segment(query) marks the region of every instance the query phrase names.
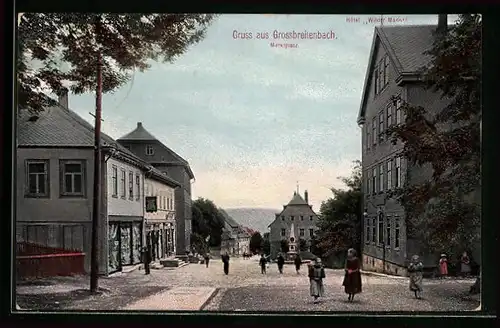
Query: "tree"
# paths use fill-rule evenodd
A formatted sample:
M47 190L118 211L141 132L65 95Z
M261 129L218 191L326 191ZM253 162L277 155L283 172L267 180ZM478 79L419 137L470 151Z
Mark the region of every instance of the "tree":
M264 241L260 233L261 232L256 232L251 236L250 240L249 249L250 247L250 252L254 254L257 254L261 251L263 244Z
M221 242L221 237L225 221L223 214L211 200L199 198L192 203L192 232L201 235L205 240L209 235L210 237L208 241L209 246L220 246Z
M46 107L55 105L55 101L45 95L47 90L41 89L45 86L57 94L65 88L64 83L70 84L70 90L76 94L96 91L96 67L99 53L102 57L103 92L111 92L128 81L134 70L144 71L150 67L150 60L172 62L192 45L203 39L207 27L215 15L201 14L127 14L53 13L26 13L22 15L18 28L17 79L19 108L39 111Z
M310 252L320 258L323 258L324 256L324 252L322 248L318 246L319 243L318 238L315 234L311 239L310 244Z
M199 254L203 254L207 253L209 249L208 244L203 236L197 233L191 233L191 247L195 252Z
M285 253L289 252L289 244L288 240L284 239L283 238L280 242L280 246L281 252Z
M459 254L465 249L472 249L480 241L480 137L481 117L480 96L481 74L481 38L482 24L480 15L465 14L459 16L458 22L445 33L437 34L433 47L428 53L432 58L431 63L421 70L426 88L440 94L449 103L438 111L405 103L402 109L405 116L404 123L390 128L387 132L393 143L400 141L404 145L403 154L408 162L408 166L413 168L432 167L432 177L423 182L416 181L409 170L405 184L388 196L397 198L405 210L408 235L423 242L424 249L431 252L440 252L445 251L449 254Z
M321 204L318 224L318 235L316 240L314 249L317 253L320 248L320 253L325 256L343 252L352 247L359 250L361 237L362 203L362 171L360 161L354 161L353 171L349 177L338 177L347 187L345 190L332 188L331 189L334 196Z
M308 249L308 244L306 240L302 238L300 238L299 241L299 250L302 251L307 251Z

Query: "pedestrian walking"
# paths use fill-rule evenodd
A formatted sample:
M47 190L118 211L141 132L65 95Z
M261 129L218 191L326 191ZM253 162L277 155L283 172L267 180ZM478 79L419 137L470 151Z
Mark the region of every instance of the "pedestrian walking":
M347 258L345 264L345 273L343 282L342 286L344 286L345 293L348 294L348 301L353 301L355 294L362 292L362 283L360 269L360 262L355 249L352 248L347 251Z
M261 274L266 274L266 270L267 260L264 254L262 254L260 260L259 259L259 264L261 268Z
M228 252L224 252L226 253L223 256L222 254L223 269L225 274L228 275L229 271L229 262L230 258L228 254Z
M446 254L442 253L444 254L441 254L439 262L439 269L440 275L443 279L444 278L448 275L448 262Z
M324 297L324 289L323 280L325 277L325 271L320 258L316 258L314 264L309 266L308 275L310 282L310 295L313 296L315 304L319 302L319 297Z
M410 284L409 286L410 290L414 292L416 298L421 299L422 288L423 274L423 265L418 255L413 255L410 263L408 267L408 271L410 280Z
M149 247L145 246L142 250L142 256L145 270L145 274L148 275L150 274L150 264L152 261L152 257L151 250Z
M285 261L285 260L282 254L279 254L277 258L277 262L278 268L280 274L283 274L283 268Z
M296 273L299 274L300 269L302 262L302 260L299 254L298 253L295 257L294 262L296 270Z
M209 266L210 254L206 253L205 252L204 259L206 267L207 269Z
M461 275L465 277L469 276L471 272L471 268L470 259L466 251L464 251L461 258L460 263L461 261Z

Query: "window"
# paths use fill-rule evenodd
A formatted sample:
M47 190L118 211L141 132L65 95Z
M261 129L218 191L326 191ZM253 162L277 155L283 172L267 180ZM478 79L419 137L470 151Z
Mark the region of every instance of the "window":
M372 239L372 243L376 243L376 218L372 218L372 233L371 235Z
M170 206L170 199L171 198L167 197L167 202L166 206L167 208L165 209L170 210L171 209Z
M371 228L370 224L371 222L371 218L366 218L365 221L366 230L365 237L365 242L368 243L369 243L371 239L370 236Z
M389 82L390 71L389 66L390 61L388 56L385 56L384 61L384 83L385 81L384 85L387 85Z
M286 236L286 229L282 228L281 231L281 236Z
M370 148L371 139L370 138L370 127L369 123L366 123L366 149L369 150Z
M121 169L121 198L126 198L126 173L124 169Z
M282 221L285 221L285 216L281 216Z
M302 221L304 220L304 216L302 214L300 217L301 222Z
M372 121L372 144L375 145L376 145L377 141L377 128L376 117L374 117Z
M310 216L310 221L313 221L313 216Z
M300 237L306 236L305 235L305 229L300 228L302 229L299 230L299 233Z
M378 178L379 176L378 185L378 191L380 192L384 191L384 164L382 163L380 163L378 167Z
M370 181L371 177L369 176L369 172L371 171L367 171L366 174L366 194L369 195L371 190Z
M26 196L31 197L49 197L49 186L48 182L49 168L49 160L27 160L26 163L27 178L26 185Z
M380 245L384 243L384 223L383 214L380 213L378 216L378 244Z
M66 196L84 196L85 186L85 162L82 160L60 160L61 175L62 177L61 182L61 195Z
M387 163L387 190L391 190L392 188L392 159L389 159Z
M385 75L384 73L384 69L383 58L379 63L378 73L379 77L378 79L379 81L379 93L384 89L385 83L384 79Z
M292 221L294 221L294 216L291 216L290 219Z
M401 97L399 94L396 99L396 124L401 124L402 122L402 115L401 110L402 102Z
M382 110L379 114L379 142L382 142L384 139L384 113Z
M139 201L140 199L140 176L138 175L137 174L135 178L136 184L136 191L137 189L136 200Z
M375 68L374 75L374 84L375 96L379 94L379 79L378 68Z
M170 201L170 209L173 210L174 210L173 202L173 198L171 198Z
M150 156L154 155L154 149L152 145L147 145L146 148L146 155Z
M315 229L311 228L309 230L309 237L312 238L313 238L314 234L314 230Z
M130 148L131 150L130 145L125 145L124 147L128 150L130 150Z
M395 171L396 171L395 187L398 188L402 186L401 175L401 157L396 157L395 162Z
M387 217L386 222L386 246L390 247L391 245L391 217Z
M395 217L395 230L394 243L394 247L395 249L399 249L400 239L400 219L399 217Z
M133 200L134 188L133 173L131 172L129 172L129 199L132 200Z
M113 190L112 191L112 195L113 197L117 197L118 193L118 188L117 171L117 167L113 165L112 168L112 186Z
M372 177L371 175L372 181L372 194L375 194L377 192L376 183L377 175L376 168L375 166L372 170Z
M387 105L386 109L387 117L387 127L393 126L392 125L392 119L393 121L392 113L393 109L392 102L391 102Z

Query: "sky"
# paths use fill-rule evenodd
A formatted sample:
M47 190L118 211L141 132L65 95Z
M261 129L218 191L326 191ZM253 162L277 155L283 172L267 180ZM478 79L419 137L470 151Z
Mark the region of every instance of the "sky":
M193 199L201 197L213 200L217 206L225 208L249 207L264 208L279 208L290 200L298 184L300 193L308 189L310 203L315 210L332 195L330 187L344 187L337 177L350 175L353 160L361 159L361 134L356 122L374 30L380 21L371 21L381 16L335 15L222 15L211 24L203 41L191 47L172 64L156 63L145 73L136 72L130 82L111 94L105 94L103 98L103 131L116 139L133 130L139 120L147 130L189 162L196 178L192 185ZM70 95L69 107L93 124L93 117L88 113L94 111L95 97L92 93L79 96ZM437 15L385 15L384 25L405 24L437 24ZM273 40L273 32L309 32L334 33L336 39L318 40ZM257 34L268 32L269 40L257 39ZM270 46L271 42L292 45L287 48ZM246 33L252 33L252 39L243 39ZM349 22L347 17L360 19Z

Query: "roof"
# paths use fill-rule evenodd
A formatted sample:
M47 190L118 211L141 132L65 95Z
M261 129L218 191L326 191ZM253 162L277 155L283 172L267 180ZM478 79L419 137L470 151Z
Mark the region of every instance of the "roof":
M140 141L138 140L146 141L159 140L150 133L143 127L142 122L138 122L137 125L136 129L122 137L117 140L135 140Z
M394 67L398 75L407 74L418 74L420 69L430 63L432 56L425 53L432 48L434 40L434 35L437 25L397 25L395 26L385 26L375 27L374 32L367 70L365 76L364 86L362 96L358 117L358 121L364 116L364 112L366 100L369 88L371 84L371 75L375 61L375 49L380 39L380 45L388 53L391 63Z
M149 169L151 173L150 178L161 181L170 186L175 188L176 187L180 187L181 185L180 183L176 181L157 169L152 166L151 165Z
M220 212L223 216L227 224L233 228L239 227L240 225L230 216L228 214L224 209L219 209Z
M56 105L36 114L37 120L29 120L34 115L25 109L18 112L17 127L17 145L23 147L51 147L55 146L62 147L94 147L94 127L87 121L71 110L61 106ZM111 149L119 150L115 157L120 155L120 153L137 164L143 166L148 165L146 163L127 149L119 144L109 136L101 132L101 143L104 151Z
M286 205L308 205L307 203L302 197L299 193L295 192L292 198L288 204Z
M135 130L116 140L119 142L128 142L155 141L161 144L165 149L171 153L173 157L185 167L191 179L193 179L194 175L187 160L186 160L180 156L174 151L168 147L160 141L150 133L143 127L142 122L137 122L137 126ZM161 163L164 164L164 162Z

